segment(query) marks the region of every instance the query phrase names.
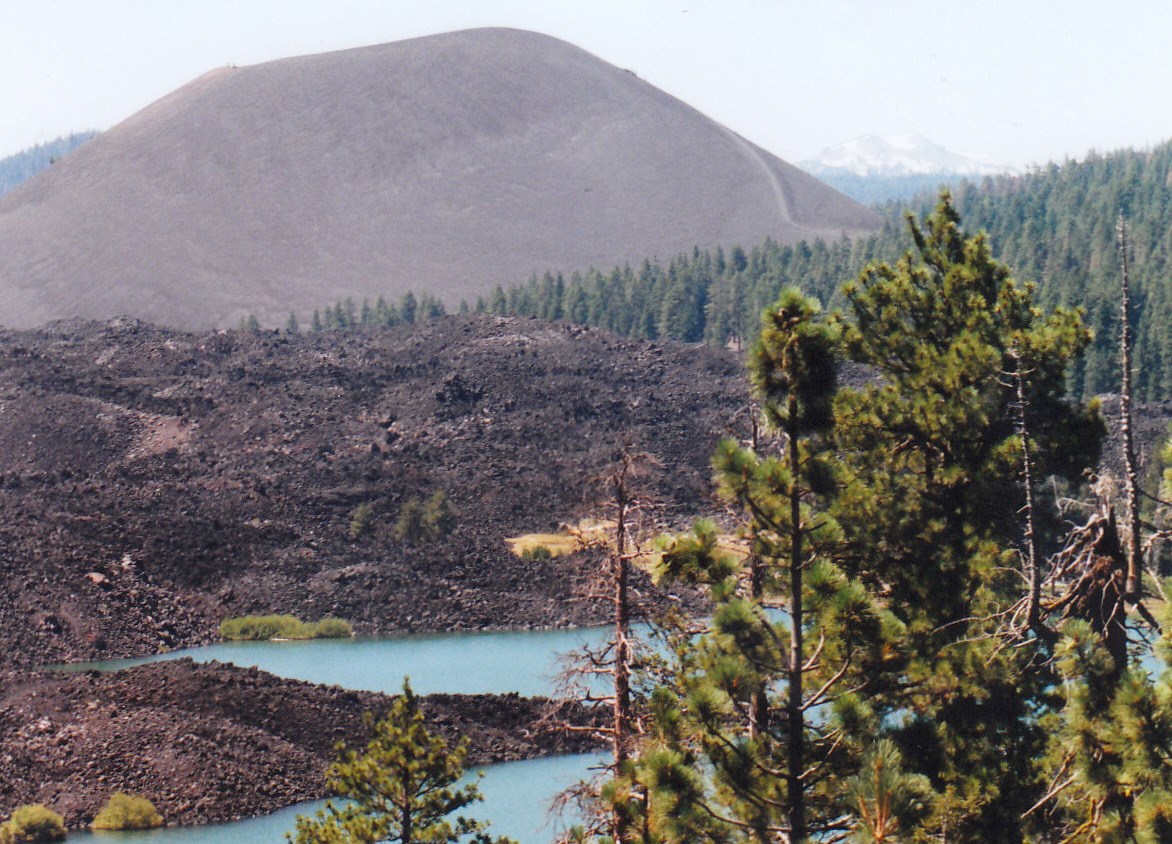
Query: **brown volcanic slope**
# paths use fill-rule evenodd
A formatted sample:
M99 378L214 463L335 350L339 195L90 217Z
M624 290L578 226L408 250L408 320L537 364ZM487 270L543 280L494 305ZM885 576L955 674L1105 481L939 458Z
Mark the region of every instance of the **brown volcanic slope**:
M626 71L554 38L518 30L482 29L211 72L149 106L0 200L0 292L4 324L23 328L61 317L107 318L124 313L166 324L194 328L231 324L250 311L270 325L339 298L430 291L452 302L548 269L581 270L710 246L858 233L878 227L876 215Z
M580 600L586 578L598 559L522 560L510 554L503 539L595 514L587 484L608 466L623 440L657 456L662 468L646 481L662 518L677 525L711 508L709 455L746 399L734 357L710 348L629 342L600 331L520 319L449 317L422 326L356 334L301 335L188 334L132 322L58 324L38 331L0 332L0 667L143 653L209 640L222 616L289 611L310 619L332 614L355 621L362 632L579 624L605 621L606 603ZM396 539L392 528L406 500L445 490L458 523L449 538L413 546ZM373 506L376 526L369 537L349 539L350 514L363 502Z

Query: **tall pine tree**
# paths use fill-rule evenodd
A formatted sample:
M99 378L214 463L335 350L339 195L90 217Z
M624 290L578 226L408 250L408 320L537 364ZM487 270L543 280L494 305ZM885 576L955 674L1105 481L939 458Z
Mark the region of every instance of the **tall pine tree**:
M841 740L843 718L856 725L868 715L860 694L880 688L898 672L900 625L833 561L841 536L824 508L834 491L835 460L826 450L836 375L837 331L820 317L818 303L790 289L764 314L762 335L750 358L754 389L775 438L747 447L726 440L713 460L723 496L744 515L749 551L740 564L719 549L714 526L700 523L692 534L670 542L662 558L667 575L709 584L715 603L711 631L698 639L680 639L675 687L662 689L655 695L657 734L640 761L640 775L650 794L649 839L668 841L810 841L841 831L847 810L839 780L852 769L860 747ZM765 607L766 594L783 599L787 617L778 621Z
M844 292L849 306L845 337L849 356L873 374L869 384L840 392L834 442L844 465L842 489L832 510L844 530L844 568L874 589L907 629L912 658L902 685L872 702L911 771L926 775L939 796L924 829L953 842L1020 841L1024 833L1020 817L1044 791L1043 755L1047 737L1036 716L1055 680L1036 654L1046 646L1037 639L1028 647L1005 647L1006 625L1025 590L1019 576L1017 511L1026 500L1020 488L1021 440L1015 412L1018 385L1004 375L1017 367L1029 373L1020 387L1031 412L1031 461L1041 475L1074 478L1095 459L1102 428L1094 411L1066 400L1066 370L1091 339L1076 311L1057 310L1045 315L1034 305L1032 287L1015 283L1006 267L993 260L983 236L966 237L947 194L923 227L908 218L915 249L895 265L872 264Z

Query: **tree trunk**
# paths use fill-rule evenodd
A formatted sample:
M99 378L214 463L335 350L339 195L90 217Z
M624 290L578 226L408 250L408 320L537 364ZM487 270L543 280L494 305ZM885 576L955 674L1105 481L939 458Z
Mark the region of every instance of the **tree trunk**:
M748 557L749 585L749 594L752 601L759 605L763 601L764 583L764 575L763 564L756 551L757 537L755 528L751 528L750 541L750 549ZM748 728L750 740L755 739L764 731L768 729L768 702L766 689L763 684L753 691L750 707ZM759 454L759 419L757 406L755 402L750 405L752 433L751 446L754 454Z
M791 516L789 576L790 584L790 615L791 635L788 676L787 729L787 794L789 806L790 844L803 844L806 840L803 772L804 766L803 660L802 549L802 532L798 477L800 461L797 431L794 422L798 417L797 398L791 393L789 400L789 415L788 447L791 478L791 486L789 491Z
M614 490L617 515L615 551L612 561L615 645L613 671L614 691L612 734L613 763L617 775L629 757L631 711L630 688L630 657L629 634L630 614L628 590L629 562L627 555L627 516L631 502L626 478L630 457L624 454L623 463L614 479ZM626 844L629 839L627 825L621 813L616 810L613 816L613 837L615 844Z
M1120 431L1122 435L1125 466L1125 490L1127 511L1126 532L1126 542L1127 572L1124 598L1133 605L1139 601L1141 580L1141 531L1137 492L1138 484L1138 470L1133 435L1131 369L1130 297L1126 229L1123 215L1119 215L1117 229L1121 266L1121 370Z
M1022 443L1023 481L1025 492L1025 522L1024 539L1028 589L1026 625L1041 639L1048 642L1053 638L1050 631L1041 624L1040 609L1041 579L1039 551L1034 518L1035 508L1035 498L1033 486L1032 443L1030 435L1027 400L1025 395L1024 380L1020 350L1015 346L1010 355L1014 363L1014 376L1018 416L1018 432Z

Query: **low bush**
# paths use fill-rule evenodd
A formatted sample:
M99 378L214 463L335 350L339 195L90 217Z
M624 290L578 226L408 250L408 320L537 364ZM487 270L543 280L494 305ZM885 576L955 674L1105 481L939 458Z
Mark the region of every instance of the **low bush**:
M39 844L39 842L56 842L63 841L67 835L63 817L41 804L29 804L21 806L14 810L8 821L0 826L0 844Z
M392 535L397 541L414 544L426 541L436 541L447 536L455 528L455 518L451 511L446 494L441 490L437 490L424 501L414 497L407 499L402 505L396 522L392 529Z
M248 616L225 619L220 625L219 630L221 638L229 640L267 640L277 638L303 638L299 633L304 626L303 622L291 615L270 615L266 616Z
M352 636L352 629L350 624L342 619L326 618L316 622L307 623L291 615L271 615L267 616L248 616L226 619L220 624L219 631L221 639L235 641L264 641L276 639L302 640L320 638L346 638Z
M313 629L313 634L312 638L349 638L354 634L350 623L342 619L326 617L320 620L314 624L310 625Z
M157 828L163 825L164 820L149 799L120 792L115 792L94 818L91 827L96 830L141 830Z
M451 511L446 494L440 489L431 494L423 504L422 521L425 532L430 539L438 539L448 536L455 527L455 519Z
M535 561L543 561L551 559L553 555L551 551L547 546L542 545L538 545L527 549L522 552L521 557L526 560Z
M392 529L392 535L397 541L414 544L422 540L425 533L422 520L423 512L423 503L417 498L410 498L405 501L401 507L395 524Z
M362 503L352 512L348 532L350 539L356 540L373 532L375 524L374 510L369 503Z

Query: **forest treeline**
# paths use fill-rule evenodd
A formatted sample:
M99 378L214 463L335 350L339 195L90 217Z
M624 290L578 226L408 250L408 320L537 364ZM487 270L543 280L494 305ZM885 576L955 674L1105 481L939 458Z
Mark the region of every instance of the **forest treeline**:
M1136 396L1149 401L1172 395L1172 281L1169 275L1169 256L1172 251L1172 143L1147 151L1124 151L1050 166L1023 176L1006 176L961 183L953 192L953 203L970 230L987 232L993 256L1008 265L1020 281L1036 283L1039 306L1082 306L1096 338L1071 375L1073 393L1085 396L1114 390L1119 378L1115 341L1117 335L1119 272L1114 231L1119 212L1126 214L1134 257L1132 272L1137 369ZM910 203L890 203L882 209L887 219L880 233L859 239L783 245L770 240L747 249L694 251L665 260L565 276L547 273L507 289L498 288L476 304L476 310L568 320L644 339L666 338L723 345L740 343L757 332L760 314L787 286L795 286L833 308L841 305L839 287L874 260L895 261L912 246L903 217L908 211L922 217L934 206L937 196L925 195Z
M43 144L39 144L0 160L0 195L8 192L23 182L50 166L58 159L95 137L99 133L91 130L56 138Z

